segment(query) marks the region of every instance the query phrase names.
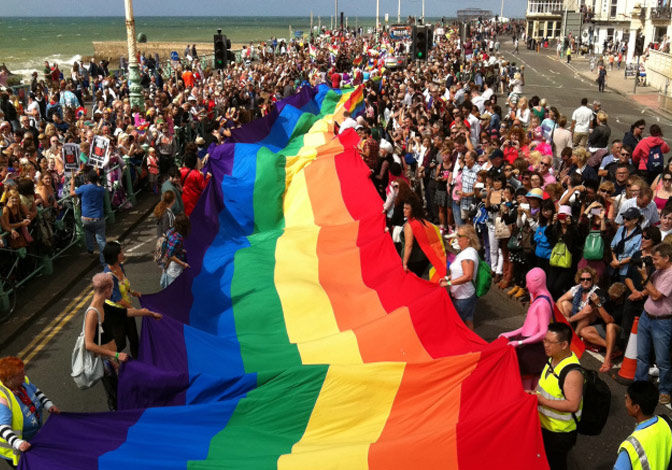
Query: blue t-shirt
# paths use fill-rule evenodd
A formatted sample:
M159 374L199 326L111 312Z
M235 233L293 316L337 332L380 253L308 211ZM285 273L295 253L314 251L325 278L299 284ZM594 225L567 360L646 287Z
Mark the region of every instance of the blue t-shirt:
M82 216L90 218L104 218L104 195L105 189L101 186L90 184L86 184L76 188L75 193L80 197L82 205Z
M615 470L631 470L632 467L628 453L624 450L621 450L618 455L618 457L613 468ZM655 416L651 418L640 423L636 426L635 430L640 430L645 428L657 422L659 418Z

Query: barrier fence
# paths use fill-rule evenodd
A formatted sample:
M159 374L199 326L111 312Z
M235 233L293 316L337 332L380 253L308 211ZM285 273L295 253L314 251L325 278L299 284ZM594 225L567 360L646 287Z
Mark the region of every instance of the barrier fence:
M8 248L10 234L6 232L0 234L5 244L0 250L0 322L6 319L15 311L17 291L28 281L38 276L50 276L54 273L53 262L75 246L84 247L84 231L81 219L81 208L78 198L69 195L70 184L77 181L73 176L64 184L62 193L67 194L57 201L58 208L38 206L38 214L31 224L29 232L33 240L27 247L15 248ZM116 223L116 213L128 209L136 204L138 196L145 186L145 181L142 177L142 162L138 165L125 156L123 166L118 164L103 170L104 199L105 221L110 224Z

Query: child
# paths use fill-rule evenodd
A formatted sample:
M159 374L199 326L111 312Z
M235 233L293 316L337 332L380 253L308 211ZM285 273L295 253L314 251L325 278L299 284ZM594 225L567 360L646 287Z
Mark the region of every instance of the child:
M149 176L149 183L150 187L154 194L158 194L158 188L159 166L158 158L156 154L156 150L151 146L148 151L147 161L147 165Z

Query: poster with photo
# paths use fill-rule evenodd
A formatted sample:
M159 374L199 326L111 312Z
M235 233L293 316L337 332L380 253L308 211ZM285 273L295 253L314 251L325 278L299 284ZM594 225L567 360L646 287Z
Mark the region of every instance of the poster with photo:
M105 164L107 162L110 144L110 140L108 138L101 136L95 136L92 143L89 156L89 165L93 166L97 168L102 168Z
M64 167L66 171L77 171L79 168L79 145L75 143L65 143L62 148L62 158L64 163Z

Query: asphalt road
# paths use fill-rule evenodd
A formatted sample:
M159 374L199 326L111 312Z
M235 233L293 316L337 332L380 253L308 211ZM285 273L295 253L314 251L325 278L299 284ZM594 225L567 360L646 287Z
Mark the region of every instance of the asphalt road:
M514 55L507 49L510 44L506 42L503 54L506 59L525 66L525 79L524 94L529 97L536 95L542 98L546 98L549 106L556 106L561 113L567 116L570 123L572 113L580 104L582 98L588 98L590 107L594 99L600 101L603 109L609 116L608 124L612 131L610 140L621 139L632 123L641 118L646 119L648 136L648 125L656 123L660 125L664 136L668 136L668 143L672 135L672 120L655 112L624 96L613 91L599 93L594 82L583 77L570 68L564 61L555 60L553 54L549 52L538 53L525 49L522 45L519 54ZM500 105L504 108L505 97L500 96Z
M83 311L89 303L90 279L98 270L92 270L69 291L60 301L40 317L2 351L2 355L18 354L28 359L27 374L61 409L69 411L106 411L104 392L100 383L85 391L78 390L69 376L71 350L81 329ZM609 469L613 463L617 447L628 434L633 426L633 421L625 413L623 403L625 388L602 373L612 392L611 416L601 436L591 437L581 436L577 445L570 455L571 469ZM150 258L155 238L154 222L151 217L142 222L124 242L124 248L127 255L126 270L134 289L144 293L151 293L158 290L159 270ZM525 306L510 299L496 287L492 287L489 293L479 301L476 317L476 331L487 340L494 340L499 333L519 327L524 319ZM586 353L582 361L588 368L597 369L601 363ZM45 279L45 288L58 288L58 277Z
M28 359L27 374L63 411L106 411L105 396L100 383L85 392L78 390L69 376L71 351L76 338L81 331L83 310L88 304L89 280L97 270L92 270L54 305L38 318L1 351L0 355L19 355ZM610 117L613 138L620 137L637 118L644 117L648 123L659 122L665 134L672 136L671 122L613 92L598 94L595 86L584 79L578 78L562 63L522 49L521 54L513 59L526 65L526 94L546 97L550 105L554 105L568 115L579 105L581 97L599 98ZM618 446L634 427L634 422L625 412L623 403L625 387L617 383L606 374L600 374L612 391L612 401L610 417L606 427L599 437L580 436L577 444L570 455L570 469L595 470L612 468ZM144 293L152 293L159 289L159 270L150 258L156 234L153 219L148 217L123 243L127 255L126 270L134 289ZM494 340L499 333L519 327L524 319L524 306L508 298L494 286L487 295L479 301L476 317L476 331L487 340ZM44 280L44 289L57 289L63 287L57 275ZM594 369L599 368L600 362L587 353L582 360L585 366ZM659 407L658 412L670 413L669 409Z

